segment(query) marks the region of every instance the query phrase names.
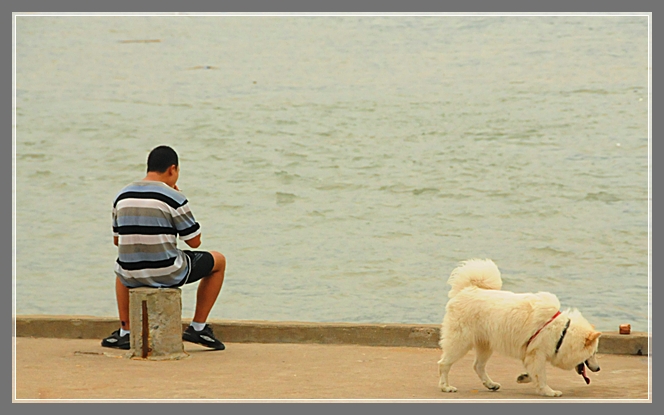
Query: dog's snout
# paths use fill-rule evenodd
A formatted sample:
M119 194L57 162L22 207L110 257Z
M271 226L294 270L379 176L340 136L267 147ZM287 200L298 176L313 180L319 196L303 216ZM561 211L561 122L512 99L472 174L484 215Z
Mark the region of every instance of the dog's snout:
M589 360L587 360L586 359L585 364L592 372L596 372L600 371L600 365L595 362L589 362Z

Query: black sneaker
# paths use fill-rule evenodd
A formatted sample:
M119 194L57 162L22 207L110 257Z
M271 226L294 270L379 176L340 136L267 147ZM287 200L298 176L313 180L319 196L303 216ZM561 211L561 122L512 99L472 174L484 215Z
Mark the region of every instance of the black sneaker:
M112 333L108 338L103 339L101 345L104 347L117 348L126 350L130 349L130 333L120 337L120 328Z
M218 350L223 350L226 348L222 342L215 338L211 326L207 323L202 331L196 331L191 325L186 328L182 335L183 340L194 343L200 344L204 346Z

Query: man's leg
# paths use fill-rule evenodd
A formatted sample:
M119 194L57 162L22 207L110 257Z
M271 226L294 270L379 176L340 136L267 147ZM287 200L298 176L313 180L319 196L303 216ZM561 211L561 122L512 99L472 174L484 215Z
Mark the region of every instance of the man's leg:
M197 292L196 306L193 321L197 323L205 323L212 309L221 290L224 279L226 264L226 259L223 254L215 251L209 251L214 259L214 265L210 274L200 280Z
M124 349L130 349L129 324L129 288L124 285L117 276L115 289L121 328L115 331L108 337L102 340L101 346Z
M213 306L220 292L224 279L226 264L226 259L221 253L214 251L209 252L214 262L211 271L205 276L199 280L199 285L197 291L197 298L194 318L190 325L183 333L183 340L200 344L218 350L224 350L225 346L221 341L216 338L210 325L205 323ZM209 265L209 261L206 268L203 272L207 272Z
M123 330L130 331L129 312L129 288L122 284L119 277L116 277L116 296L121 327Z

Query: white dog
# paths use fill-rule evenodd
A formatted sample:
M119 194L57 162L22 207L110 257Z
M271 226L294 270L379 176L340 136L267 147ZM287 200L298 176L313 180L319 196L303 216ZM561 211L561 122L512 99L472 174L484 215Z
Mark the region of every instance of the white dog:
M448 282L451 287L442 326L439 344L443 351L442 356L438 364L440 377L439 386L443 392L456 392L456 388L449 384L448 377L451 366L471 349L475 349L474 369L487 389L498 390L501 384L492 381L484 369L493 350L521 360L527 372L517 378L518 383L533 382L538 393L545 396L561 396L562 392L551 389L547 383L545 366L547 361L556 367L567 370L575 369L589 383L584 364L593 372L598 372L600 368L595 355L601 333L596 331L577 310L560 312L560 302L554 294L544 292L520 294L501 290L502 282L498 268L491 260L472 259L461 263L452 272Z

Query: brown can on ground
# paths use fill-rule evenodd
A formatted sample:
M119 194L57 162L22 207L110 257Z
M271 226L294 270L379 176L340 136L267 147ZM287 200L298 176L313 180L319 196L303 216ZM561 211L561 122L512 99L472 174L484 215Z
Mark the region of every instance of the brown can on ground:
M622 334L630 334L631 332L631 325L629 324L621 324L619 327L619 333Z

